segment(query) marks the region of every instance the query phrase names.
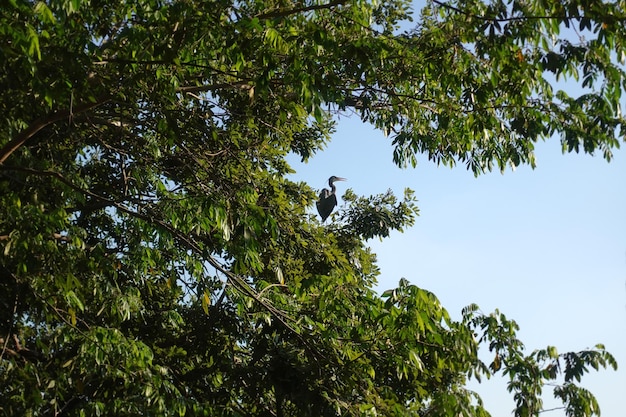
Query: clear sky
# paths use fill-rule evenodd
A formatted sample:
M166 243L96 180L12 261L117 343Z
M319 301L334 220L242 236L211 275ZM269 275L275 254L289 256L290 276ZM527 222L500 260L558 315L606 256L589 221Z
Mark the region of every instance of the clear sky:
M402 276L419 286L435 293L453 318L460 319L463 306L476 302L486 314L498 309L520 325L519 337L526 344L527 353L553 344L561 352L581 350L602 342L617 359L621 369L593 372L583 378L582 384L598 397L604 417L623 417L626 379L626 150L617 150L613 161L608 163L600 156L562 154L558 139L538 144L536 151L538 166L535 170L526 167L476 177L462 165L455 168L438 167L422 157L417 168L401 169L393 165L391 140L358 119L340 118L337 131L328 147L305 164L292 160L292 165L297 172L293 177L318 189L324 188L330 175L346 177L349 182L337 183L339 197L349 187L361 196L382 193L391 188L399 198L406 186L415 191L421 213L414 226L383 241L373 240L368 242L377 255L382 273L379 279L379 291L394 287ZM502 380L491 380L476 387L493 417L510 416L515 405ZM549 388L544 400L547 409L556 406ZM543 414L550 417L563 417L563 410Z

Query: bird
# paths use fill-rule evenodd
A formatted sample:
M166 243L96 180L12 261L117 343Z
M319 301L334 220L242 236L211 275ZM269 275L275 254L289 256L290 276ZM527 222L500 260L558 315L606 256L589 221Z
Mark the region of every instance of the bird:
M319 195L319 199L316 204L318 212L321 217L323 222L327 219L337 204L336 194L335 196L336 188L333 182L340 181L347 181L347 179L335 176L331 176L328 181L331 191L325 188L321 191Z

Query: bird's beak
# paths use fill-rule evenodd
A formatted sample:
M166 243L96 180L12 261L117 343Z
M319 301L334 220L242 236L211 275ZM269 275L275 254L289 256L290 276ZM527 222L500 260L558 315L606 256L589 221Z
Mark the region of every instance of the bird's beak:
M336 176L335 181L347 181L347 179L339 177L337 177Z

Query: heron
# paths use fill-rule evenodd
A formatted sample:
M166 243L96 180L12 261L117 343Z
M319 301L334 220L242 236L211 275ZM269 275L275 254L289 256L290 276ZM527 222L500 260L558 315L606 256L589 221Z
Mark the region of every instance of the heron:
M320 192L319 199L316 204L318 212L321 217L323 222L327 219L337 204L336 194L335 196L336 188L333 182L340 181L348 181L344 178L335 176L331 176L328 181L331 191L325 188Z

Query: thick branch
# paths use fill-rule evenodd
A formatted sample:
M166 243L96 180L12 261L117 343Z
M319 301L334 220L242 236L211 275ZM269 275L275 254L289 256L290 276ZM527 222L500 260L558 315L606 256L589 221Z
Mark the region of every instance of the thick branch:
M18 149L29 139L41 130L47 126L61 120L72 117L77 114L85 112L97 107L109 101L111 97L107 96L96 98L96 101L82 104L78 106L67 109L61 110L37 119L31 123L29 127L23 131L16 137L5 145L0 151L0 164L3 164L10 155Z
M347 3L345 0L336 0L329 3L325 4L314 5L290 9L284 9L280 8L255 16L256 18L261 19L266 19L271 18L282 17L291 15L315 10L328 9Z

